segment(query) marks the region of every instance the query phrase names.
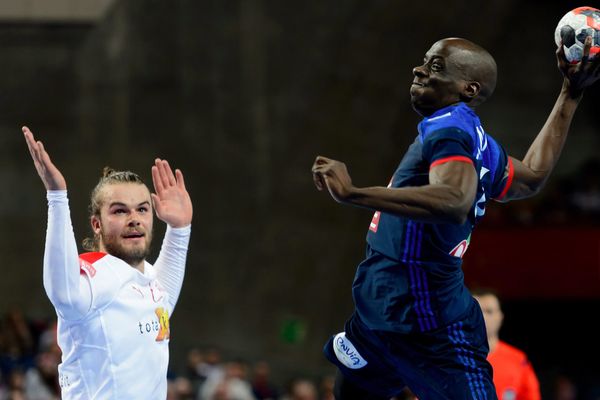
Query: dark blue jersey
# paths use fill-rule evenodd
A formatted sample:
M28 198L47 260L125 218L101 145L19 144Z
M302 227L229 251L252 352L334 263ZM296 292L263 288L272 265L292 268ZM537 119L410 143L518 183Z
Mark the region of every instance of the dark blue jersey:
M505 195L511 182L513 173L512 165L504 149L490 136L486 134L476 114L466 104L460 103L439 110L429 117L424 118L418 126L419 134L400 163L388 187L396 188L427 185L430 167L451 161L468 162L475 167L478 177L477 193L466 223L462 224L434 224L421 222L383 212L376 212L370 225L367 237L368 246L367 257L358 267L353 287L353 294L358 314L371 328L401 332L428 331L454 322L466 313L471 302L471 297L465 286L461 268L462 257L468 246L472 230L485 212L485 205L490 198L499 199Z

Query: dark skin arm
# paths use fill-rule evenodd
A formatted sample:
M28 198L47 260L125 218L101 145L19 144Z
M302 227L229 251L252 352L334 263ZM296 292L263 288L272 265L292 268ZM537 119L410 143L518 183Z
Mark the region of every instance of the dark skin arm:
M452 161L433 167L429 173L429 184L418 187L390 188L384 187L374 187L358 188L353 185L350 176L344 163L324 157L318 156L315 161L312 168L313 179L318 190L327 188L332 197L338 202L384 212L430 223L450 223L463 224L466 220L474 200L477 187L477 178L475 168L469 163Z
M547 120L530 147L522 161L512 158L514 169L514 176L512 184L502 201L506 201L533 196L541 190L549 177L563 149L574 114L585 89L600 79L600 57L596 57L592 60L588 59L591 46L591 36L585 41L584 56L579 64L569 64L565 58L562 45L557 51L558 68L564 76L562 88L554 106Z

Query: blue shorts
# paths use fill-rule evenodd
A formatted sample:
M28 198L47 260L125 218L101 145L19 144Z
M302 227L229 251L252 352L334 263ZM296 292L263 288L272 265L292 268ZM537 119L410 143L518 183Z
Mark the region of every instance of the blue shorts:
M460 400L498 400L492 380L492 367L486 360L489 348L482 313L475 301L468 315L461 320L445 327L426 332L403 334L393 332L370 330L360 319L356 313L346 322L345 331L333 336L324 347L325 356L338 367L344 377L370 393L388 398L397 395L406 385L422 400L437 399Z

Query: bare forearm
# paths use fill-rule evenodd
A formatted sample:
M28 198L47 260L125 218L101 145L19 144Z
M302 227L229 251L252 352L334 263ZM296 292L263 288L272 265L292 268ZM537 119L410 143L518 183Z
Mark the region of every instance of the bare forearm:
M439 184L416 187L393 188L381 187L354 188L345 203L361 207L380 211L429 223L464 223L467 215L468 207L463 200L463 196L460 190L449 185Z
M530 147L522 162L522 164L531 170L531 177L528 185L534 193L540 190L546 181L558 160L564 146L574 114L579 102L580 98L571 98L568 92L567 85L563 84L561 91L552 111L543 127Z

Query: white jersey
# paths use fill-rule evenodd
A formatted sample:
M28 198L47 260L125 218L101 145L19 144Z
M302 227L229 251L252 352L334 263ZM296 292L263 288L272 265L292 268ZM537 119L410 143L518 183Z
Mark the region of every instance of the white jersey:
M146 262L143 273L118 258L105 253L85 253L78 257L70 218L66 191L48 191L49 214L44 263L44 287L58 314L58 343L63 352L59 375L63 399L165 399L167 391L166 377L169 357L168 345L170 334L169 320L177 300L183 279L187 249L191 228L167 228L160 254L154 266Z

